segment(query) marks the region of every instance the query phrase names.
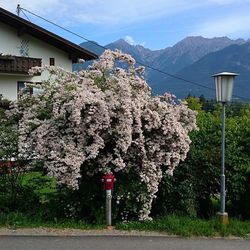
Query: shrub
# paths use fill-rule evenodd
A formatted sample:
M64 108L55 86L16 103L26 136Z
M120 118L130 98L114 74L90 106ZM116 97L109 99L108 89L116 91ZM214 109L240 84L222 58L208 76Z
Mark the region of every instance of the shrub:
M19 119L19 136L20 154L26 157L28 153L33 152L32 158L39 158L43 160L45 168L49 175L54 176L59 184L68 186L73 189L78 189L85 182L86 176L95 178L102 173L115 172L117 176L131 175L136 177L140 184L134 184L131 193L131 201L137 201L137 208L132 208L130 203L125 203L130 207L124 208L124 213L136 213L140 219L148 219L151 209L152 202L158 189L163 173L171 174L180 161L184 160L189 149L190 139L188 133L196 128L196 112L191 110L183 103L177 104L169 93L161 97L153 97L147 84L141 74L144 69L142 67L136 68L134 59L130 56L117 51L113 52L108 50L89 69L78 73L70 73L54 67L47 68L51 74L50 79L42 84L43 91L37 96L24 95L20 100L13 104L8 116ZM124 69L117 67L120 62L128 66ZM127 195L124 189L120 188L119 192L123 192Z

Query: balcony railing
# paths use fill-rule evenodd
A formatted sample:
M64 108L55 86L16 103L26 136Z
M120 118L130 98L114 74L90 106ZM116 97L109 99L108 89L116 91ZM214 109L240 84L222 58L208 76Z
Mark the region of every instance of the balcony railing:
M24 57L14 56L0 55L0 73L17 74L28 74L30 68L37 66L41 67L41 65L42 59L38 58Z

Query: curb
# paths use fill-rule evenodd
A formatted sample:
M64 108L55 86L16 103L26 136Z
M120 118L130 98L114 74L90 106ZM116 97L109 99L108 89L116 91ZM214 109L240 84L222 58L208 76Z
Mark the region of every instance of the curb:
M91 230L72 229L68 229L46 228L43 227L39 228L20 228L16 229L4 228L0 228L0 236L9 237L17 236L28 237L106 237L104 236L111 237L163 237L167 238L194 239L208 239L213 240L211 239L234 240L250 240L250 237L245 237L247 238L232 236L226 237L216 236L212 237L198 236L186 237L164 233L158 232L139 231L133 230L129 231L125 231L113 229Z
M144 237L146 236L151 237L179 237L174 235L169 235L165 233L152 232L138 231L123 231L114 229L92 230L70 229L66 229L44 228L24 228L14 229L4 228L0 228L0 236L50 236L54 237L61 236L68 237L95 236L115 236L119 237L124 236L131 237L129 236Z

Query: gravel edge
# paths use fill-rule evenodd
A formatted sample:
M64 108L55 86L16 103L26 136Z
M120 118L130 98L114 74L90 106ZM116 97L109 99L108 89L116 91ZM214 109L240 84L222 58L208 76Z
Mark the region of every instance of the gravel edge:
M92 230L70 229L47 228L43 227L37 228L19 228L15 229L7 228L0 228L0 236L49 236L53 237L59 236L66 237L97 236L119 236L151 237L159 237L180 238L186 238L179 236L175 235L171 235L163 232L158 232L138 231L134 230L128 231L112 229ZM207 239L238 239L250 240L250 236L249 234L247 238L245 238L232 236L228 237L197 237L193 236L188 238Z

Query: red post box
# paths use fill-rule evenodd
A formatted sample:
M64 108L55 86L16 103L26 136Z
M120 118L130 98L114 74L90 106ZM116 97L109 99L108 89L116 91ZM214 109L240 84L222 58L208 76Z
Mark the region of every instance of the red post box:
M111 173L107 173L103 175L101 180L104 184L104 190L113 190L114 186L114 182L116 181L115 177L112 173L111 171Z
M14 165L15 167L15 162L13 161L2 161L4 162L0 162L0 174L8 174L12 173L13 169Z

